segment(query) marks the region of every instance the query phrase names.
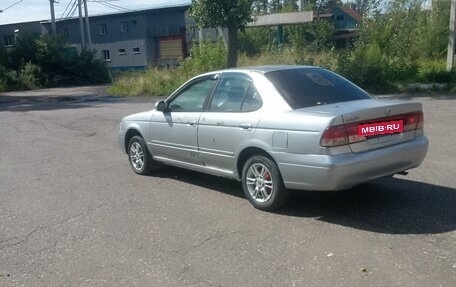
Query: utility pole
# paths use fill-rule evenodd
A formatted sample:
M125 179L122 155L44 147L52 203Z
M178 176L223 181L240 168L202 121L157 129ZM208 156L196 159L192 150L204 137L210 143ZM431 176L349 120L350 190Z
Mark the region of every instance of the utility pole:
M91 35L89 21L88 11L87 4L87 0L82 0L84 1L85 19L86 29L88 41L88 49L91 50L92 43L91 39Z
M455 42L456 34L456 0L451 0L450 20L449 25L449 39L448 43L447 60L447 71L451 71L453 67L454 61Z
M217 27L217 29L219 33L219 35L221 35L223 43L224 43L225 48L228 48L228 40L225 36L225 35L224 31L222 27Z
M82 0L78 0L78 4L79 20L81 36L81 50L84 50L85 48L85 38L84 27L82 13Z
M51 30L52 28L51 34L56 35L56 28L55 17L54 4L54 0L49 0L50 4L51 18Z
M201 45L202 44L204 39L203 33L203 29L204 28L200 27L198 32L199 38L198 36L199 40L199 44Z

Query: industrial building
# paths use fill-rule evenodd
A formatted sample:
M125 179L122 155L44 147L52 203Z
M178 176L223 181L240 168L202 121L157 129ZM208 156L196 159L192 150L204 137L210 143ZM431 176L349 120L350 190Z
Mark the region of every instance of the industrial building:
M90 39L85 31L83 36L80 30L86 31L86 22L76 17L56 21L56 32L64 37L70 45L79 50L85 47L96 51L98 57L106 62L108 67L115 70L134 69L141 69L149 65L158 66L176 66L179 60L185 57L190 49L192 44L203 36L215 39L222 35L226 40L226 32L222 29L206 29L201 33L194 27L194 23L188 16L189 4L178 5L127 12L114 13L89 17ZM316 15L311 11L307 11L259 16L247 26L249 27L268 26L278 26L311 22L318 18L333 22L337 30L335 38L336 48L348 48L358 23L361 19L361 15L352 9L338 6L331 14ZM45 34L51 34L51 20L45 20L13 24L0 25L0 41L7 48L13 45L15 37L21 33L30 32Z

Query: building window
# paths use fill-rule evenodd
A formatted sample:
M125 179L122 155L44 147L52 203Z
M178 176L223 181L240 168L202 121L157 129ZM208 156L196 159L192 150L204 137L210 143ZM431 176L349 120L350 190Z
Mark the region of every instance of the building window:
M101 23L103 24L99 24L99 34L102 35L106 35L107 33L107 27L106 23Z
M67 40L69 37L69 32L68 27L64 27L62 30L63 37L64 36Z
M121 55L126 55L126 49L118 49L118 54Z
M346 47L346 40L344 39L337 39L335 42L335 48L338 49L345 49Z
M128 22L127 21L123 21L122 23L121 21L121 32L128 32L129 30Z
M337 15L336 18L337 21L343 21L344 20L344 16L342 15Z
M106 61L111 61L110 56L109 50L101 50L103 60Z
M140 53L140 48L138 47L134 48L133 49L133 54L140 54L141 52Z
M14 36L12 35L5 35L4 38L4 43L5 47L12 46L14 45Z

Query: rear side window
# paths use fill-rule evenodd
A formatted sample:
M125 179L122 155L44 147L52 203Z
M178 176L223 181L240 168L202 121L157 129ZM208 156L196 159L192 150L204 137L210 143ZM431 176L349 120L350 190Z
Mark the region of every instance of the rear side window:
M334 73L324 69L318 68L299 68L268 72L264 75L273 83L282 96L293 109L343 102L357 100L372 98L367 93L346 79Z
M222 74L221 79L215 90L209 111L218 112L251 112L257 110L261 107L262 103L261 99L250 78L244 74L236 73L225 73L227 74Z

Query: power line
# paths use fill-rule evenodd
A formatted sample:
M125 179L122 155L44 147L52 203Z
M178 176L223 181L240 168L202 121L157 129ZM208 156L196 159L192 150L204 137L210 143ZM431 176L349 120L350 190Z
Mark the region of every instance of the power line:
M134 10L130 10L130 9L115 5L114 4L102 1L95 1L95 2L103 5L112 9L124 12L131 12Z
M76 2L77 4L77 0L75 0L75 6L74 4L72 8L69 12L64 20L66 20L73 17L74 16L78 6L77 6Z
M72 0L73 2L71 3L73 3L71 7L67 12L66 16L63 15L65 14L62 14L61 19L60 17L59 21L64 21L68 19L73 17L76 11L77 7L77 0ZM69 5L71 2L70 0L70 2Z
M62 20L64 16L71 4L73 2L73 7L74 5L74 4L73 0L70 0L67 5L61 16L59 20L60 21ZM73 8L70 8L70 12L71 10Z
M3 12L11 8L20 3L24 1L25 0L20 0L7 7L3 9L0 10Z
M135 11L124 7L123 7L110 3L106 1L94 0L90 1L93 2L94 2L107 7L118 11L127 12L133 12Z

